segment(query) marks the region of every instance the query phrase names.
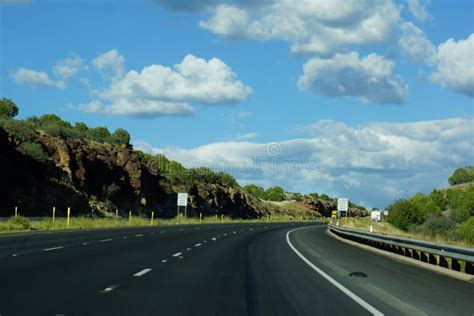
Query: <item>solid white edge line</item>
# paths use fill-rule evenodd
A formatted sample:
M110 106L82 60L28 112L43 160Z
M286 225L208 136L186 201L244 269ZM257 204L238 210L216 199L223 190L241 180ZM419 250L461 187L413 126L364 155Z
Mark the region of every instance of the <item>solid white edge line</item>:
M384 314L369 304L361 298L354 293L332 278L327 274L319 268L315 266L312 262L302 255L293 245L290 240L289 235L293 232L297 230L303 229L309 227L301 227L303 228L298 228L288 231L286 235L286 240L291 249L309 266L318 273L324 278L341 291L365 309L374 315L383 316Z
M58 246L60 247L55 247L43 249L43 251L51 251L61 249L65 247L62 246Z
M153 269L149 268L146 268L134 274L133 275L133 276L138 277L140 277L145 274L151 271Z

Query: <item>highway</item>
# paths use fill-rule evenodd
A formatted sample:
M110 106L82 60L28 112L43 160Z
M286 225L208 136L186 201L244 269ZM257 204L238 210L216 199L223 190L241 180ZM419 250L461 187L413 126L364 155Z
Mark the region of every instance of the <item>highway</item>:
M328 235L324 224L294 223L260 223L170 226L164 227L108 229L46 233L30 233L14 235L0 235L0 315L6 315L371 315L474 315L474 284L454 279L346 244Z

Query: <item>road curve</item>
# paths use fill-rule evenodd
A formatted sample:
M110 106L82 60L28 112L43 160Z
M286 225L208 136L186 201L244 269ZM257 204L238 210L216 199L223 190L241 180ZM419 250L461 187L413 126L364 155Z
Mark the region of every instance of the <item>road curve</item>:
M256 224L189 225L166 227L116 229L7 236L0 237L0 315L7 315L262 315L365 315L381 313L387 314L473 315L474 285L399 262L341 242L327 235L325 225L294 223Z

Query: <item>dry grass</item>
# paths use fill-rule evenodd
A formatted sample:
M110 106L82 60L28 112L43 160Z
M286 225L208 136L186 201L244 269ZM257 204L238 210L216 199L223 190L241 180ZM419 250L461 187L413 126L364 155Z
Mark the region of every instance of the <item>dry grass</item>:
M372 226L373 232L388 235L398 236L408 238L433 242L440 243L450 244L460 246L469 247L473 247L474 245L469 244L461 241L457 241L449 240L440 236L433 237L426 235L414 233L403 231L386 222L377 222L373 221L369 218L351 218L347 221L345 217L338 222L340 227L353 229L368 232L370 231L370 226ZM334 219L330 222L335 225L337 221Z

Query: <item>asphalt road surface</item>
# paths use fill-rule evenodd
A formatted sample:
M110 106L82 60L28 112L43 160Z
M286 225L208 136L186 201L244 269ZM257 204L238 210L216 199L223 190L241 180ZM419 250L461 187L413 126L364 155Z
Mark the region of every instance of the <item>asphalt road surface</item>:
M341 242L327 235L325 225L297 223L189 225L166 227L116 229L0 236L0 315L278 315L425 315L474 315L474 284L454 279L391 259Z

